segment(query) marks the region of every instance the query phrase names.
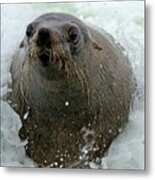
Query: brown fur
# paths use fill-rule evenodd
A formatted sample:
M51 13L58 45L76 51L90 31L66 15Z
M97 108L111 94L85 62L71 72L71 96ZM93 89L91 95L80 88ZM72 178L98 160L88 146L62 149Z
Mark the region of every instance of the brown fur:
M13 107L20 116L23 125L19 133L20 137L23 139L27 138L28 144L25 146L26 154L36 162L38 166L63 167L87 167L90 161L96 161L102 157L110 144L124 126L128 118L131 103L135 87L131 68L127 58L123 55L122 51L115 43L112 37L103 31L102 34L91 28L86 26L83 22L72 16L66 14L54 13L42 15L32 23L37 24L35 34L30 38L25 37L18 50L15 54L11 69L12 76L13 80L11 98ZM37 33L38 29L45 26L50 29L50 36L49 40L52 46L48 51L50 61L46 67L41 66L38 56L43 53L45 49L41 46L37 45L38 38ZM65 28L74 24L79 28L80 36L77 52L71 49L70 42L66 41L66 33ZM28 112L28 117L23 116Z

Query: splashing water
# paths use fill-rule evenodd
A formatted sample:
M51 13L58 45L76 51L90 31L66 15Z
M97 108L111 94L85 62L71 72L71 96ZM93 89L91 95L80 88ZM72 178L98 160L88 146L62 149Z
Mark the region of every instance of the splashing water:
M1 7L1 18L2 16L1 29L1 105L2 109L1 114L1 162L3 166L21 166L34 167L35 165L31 160L26 157L24 147L27 142L21 142L18 136L18 132L21 126L21 122L19 117L9 105L9 102L4 101L6 95L8 91L12 90L8 88L8 84L11 83L11 76L9 70L14 52L24 35L27 24L34 19L43 13L52 11L59 12L66 12L75 15L87 23L104 29L114 36L114 37L125 49L124 53L129 57L138 83L138 90L134 105L133 111L130 113L129 122L124 131L120 130L121 133L111 145L107 153L107 155L102 158L102 169L144 169L144 1L130 1L128 2L110 2L108 3L104 2L74 3L30 4L3 4ZM98 168L98 166L90 162L90 168ZM69 102L66 102L65 106L69 106ZM29 115L25 114L25 118Z

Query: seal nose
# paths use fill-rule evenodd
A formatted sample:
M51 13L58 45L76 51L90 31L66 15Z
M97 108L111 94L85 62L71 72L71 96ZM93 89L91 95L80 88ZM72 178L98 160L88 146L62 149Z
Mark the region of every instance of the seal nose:
M40 29L39 29L38 33L38 37L39 41L41 44L45 44L48 40L50 36L50 30L47 28L42 28Z

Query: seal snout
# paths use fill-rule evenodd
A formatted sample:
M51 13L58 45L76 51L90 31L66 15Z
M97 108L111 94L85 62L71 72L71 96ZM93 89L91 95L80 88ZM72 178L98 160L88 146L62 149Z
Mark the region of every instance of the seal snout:
M42 63L43 66L47 66L49 61L49 50L51 46L51 42L50 29L43 27L39 29L37 35L37 44L40 49L41 47L41 53L39 53L39 58Z
M36 38L37 54L42 66L47 66L51 64L52 62L52 65L56 65L60 70L63 66L64 68L64 59L66 58L64 50L64 47L61 40L61 36L60 36L58 31L54 29L51 29L47 27L41 27L38 30L36 34Z
M47 28L43 28L45 27L41 28L40 28L38 32L38 45L45 46L43 45L50 46L50 30Z

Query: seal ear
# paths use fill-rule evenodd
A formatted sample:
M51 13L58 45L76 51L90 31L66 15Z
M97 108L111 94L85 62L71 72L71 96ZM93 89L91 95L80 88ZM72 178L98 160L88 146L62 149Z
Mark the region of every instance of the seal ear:
M101 51L102 50L103 50L101 46L99 45L101 44L99 44L94 41L92 41L92 46L93 48Z
M23 48L26 44L25 41L26 43L26 38L24 36L24 38L19 45L19 48Z
M19 46L19 48L23 48L24 46L24 41L23 39Z
M98 50L101 51L102 49L101 45L95 41L91 35L90 31L87 29L89 38L91 41L92 46L93 48Z

